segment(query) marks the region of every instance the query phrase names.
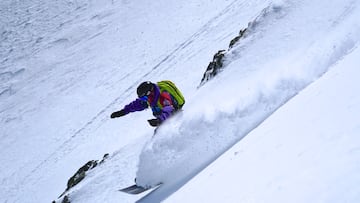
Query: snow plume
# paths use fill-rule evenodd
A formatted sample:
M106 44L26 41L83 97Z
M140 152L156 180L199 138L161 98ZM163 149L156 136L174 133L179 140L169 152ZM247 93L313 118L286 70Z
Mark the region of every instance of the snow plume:
M343 14L339 13L317 19L316 26L322 25L322 32L315 33L301 25L308 23L312 16L299 18L303 4L285 8L277 4L271 10L277 12L268 12L266 8L260 16L267 16L257 18L256 27L246 39L232 49L227 59L227 69L220 75L202 87L195 96L196 100L191 100L185 105L184 114L179 114L164 124L155 135L145 146L141 154L137 175L137 183L146 187L160 183L184 182L196 174L262 122L283 104L324 73L337 61L352 50L358 40L359 26L352 27L356 18L349 18L350 21L339 26L333 22ZM308 35L308 39L301 44L297 44L297 39ZM338 30L348 29L352 31L338 33ZM280 39L288 41L287 43L277 43ZM287 25L291 22L295 23L293 27ZM311 9L311 4L308 4L306 9ZM226 81L226 86L220 81ZM293 10L296 6L301 8Z
M227 149L242 138L250 131L258 125L269 115L288 99L301 89L305 85L300 81L293 80L294 75L281 75L282 69L278 67L276 72L270 77L265 77L269 72L269 68L264 68L265 71L249 72L250 69L244 69L241 74L235 75L247 75L248 77L241 78L240 83L238 77L228 77L225 75L218 80L230 79L230 88L218 86L216 80L201 88L196 98L204 98L188 102L185 107L186 115L181 113L170 120L158 130L156 134L144 148L140 156L139 169L137 173L137 184L145 186L150 186L155 185L161 182L166 183L183 181L173 177L191 177L210 163ZM257 19L249 25L252 32L256 33L256 28L266 17L273 18L278 18L278 14L281 9L281 4L271 5L263 10ZM243 50L244 46L236 46L230 53L228 64L231 65L229 61L237 60L239 57L239 50ZM244 43L251 43L251 40Z
M235 78L231 78L233 85L238 87L236 91L238 95L231 97L225 95L233 95L232 89L227 89L220 91L221 87L217 86L214 79L214 84L210 83L201 90L198 97L205 98L189 102L184 110L186 114L181 113L168 121L165 125L161 127L150 141L145 146L140 157L139 168L137 174L137 182L139 185L148 186L154 185L160 182L167 183L172 183L182 181L181 179L192 177L257 126L273 112L305 86L306 82L297 78L296 72L291 72L294 74L281 74L282 69L278 67L277 74L268 75L267 79L259 83L266 73L257 73L239 83ZM226 98L226 102L220 102L220 100ZM201 104L207 103L206 107ZM212 94L212 90L217 93Z
M277 78L274 78L264 81L263 85L268 87L262 89L262 85L256 86L255 83L251 90L244 89L239 92L239 96L229 100L227 104L219 107L217 102L211 102L212 105L205 107L201 107L201 102L195 102L185 109L186 114L176 116L159 129L158 131L145 147L140 157L139 169L137 175L137 183L144 186L149 186L154 185L160 182L169 183L182 181L173 177L191 177L205 167L235 143L241 139L249 132L261 123L267 117L286 101L298 92L305 85L302 81L283 78L280 73ZM262 77L261 74L253 77ZM267 86L272 82L272 86Z

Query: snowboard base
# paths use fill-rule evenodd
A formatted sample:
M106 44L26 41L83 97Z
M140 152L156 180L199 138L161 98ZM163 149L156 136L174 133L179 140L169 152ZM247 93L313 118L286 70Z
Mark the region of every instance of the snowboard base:
M136 195L146 191L152 189L159 187L161 184L161 183L152 187L149 187L145 188L141 186L139 186L135 184L131 186L121 189L118 191L124 192L130 194Z

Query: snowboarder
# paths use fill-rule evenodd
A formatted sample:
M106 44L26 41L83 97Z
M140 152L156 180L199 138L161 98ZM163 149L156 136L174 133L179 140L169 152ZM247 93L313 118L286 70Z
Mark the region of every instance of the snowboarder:
M171 81L165 80L166 81L161 81L156 84L149 81L144 82L140 84L137 88L137 92L138 98L127 105L119 111L113 112L110 117L113 118L120 117L132 112L146 110L149 106L152 110L155 119L149 119L148 121L151 126L156 127L158 126L173 114L181 109L185 102L184 98L182 94L176 86Z

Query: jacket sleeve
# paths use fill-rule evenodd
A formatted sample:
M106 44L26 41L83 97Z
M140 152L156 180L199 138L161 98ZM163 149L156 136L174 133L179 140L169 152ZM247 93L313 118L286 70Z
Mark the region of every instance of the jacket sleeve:
M167 119L167 118L171 116L174 109L172 105L167 105L169 106L164 106L162 110L161 114L160 114L156 116L159 120L163 121Z
M171 97L170 94L166 92L162 92L160 95L160 102L163 107L161 113L157 116L156 117L162 121L166 120L167 118L171 116L174 110L174 106L173 108Z
M123 108L126 113L134 112L137 111L141 111L149 107L148 106L148 105L146 101L142 99L139 98L134 101L130 103Z

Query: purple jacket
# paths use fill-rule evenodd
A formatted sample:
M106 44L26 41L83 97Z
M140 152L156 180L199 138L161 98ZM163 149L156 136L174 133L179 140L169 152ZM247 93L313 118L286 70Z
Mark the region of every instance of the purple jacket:
M164 93L160 93L160 88L156 85L154 85L154 95L152 96L146 96L139 98L138 98L127 105L123 108L126 113L145 110L146 109L150 106L153 112L154 116L162 121L166 120L167 118L171 116L175 108L171 104L167 105L160 106L159 103L162 103L158 101L163 101L165 96ZM168 94L167 91L165 94Z

